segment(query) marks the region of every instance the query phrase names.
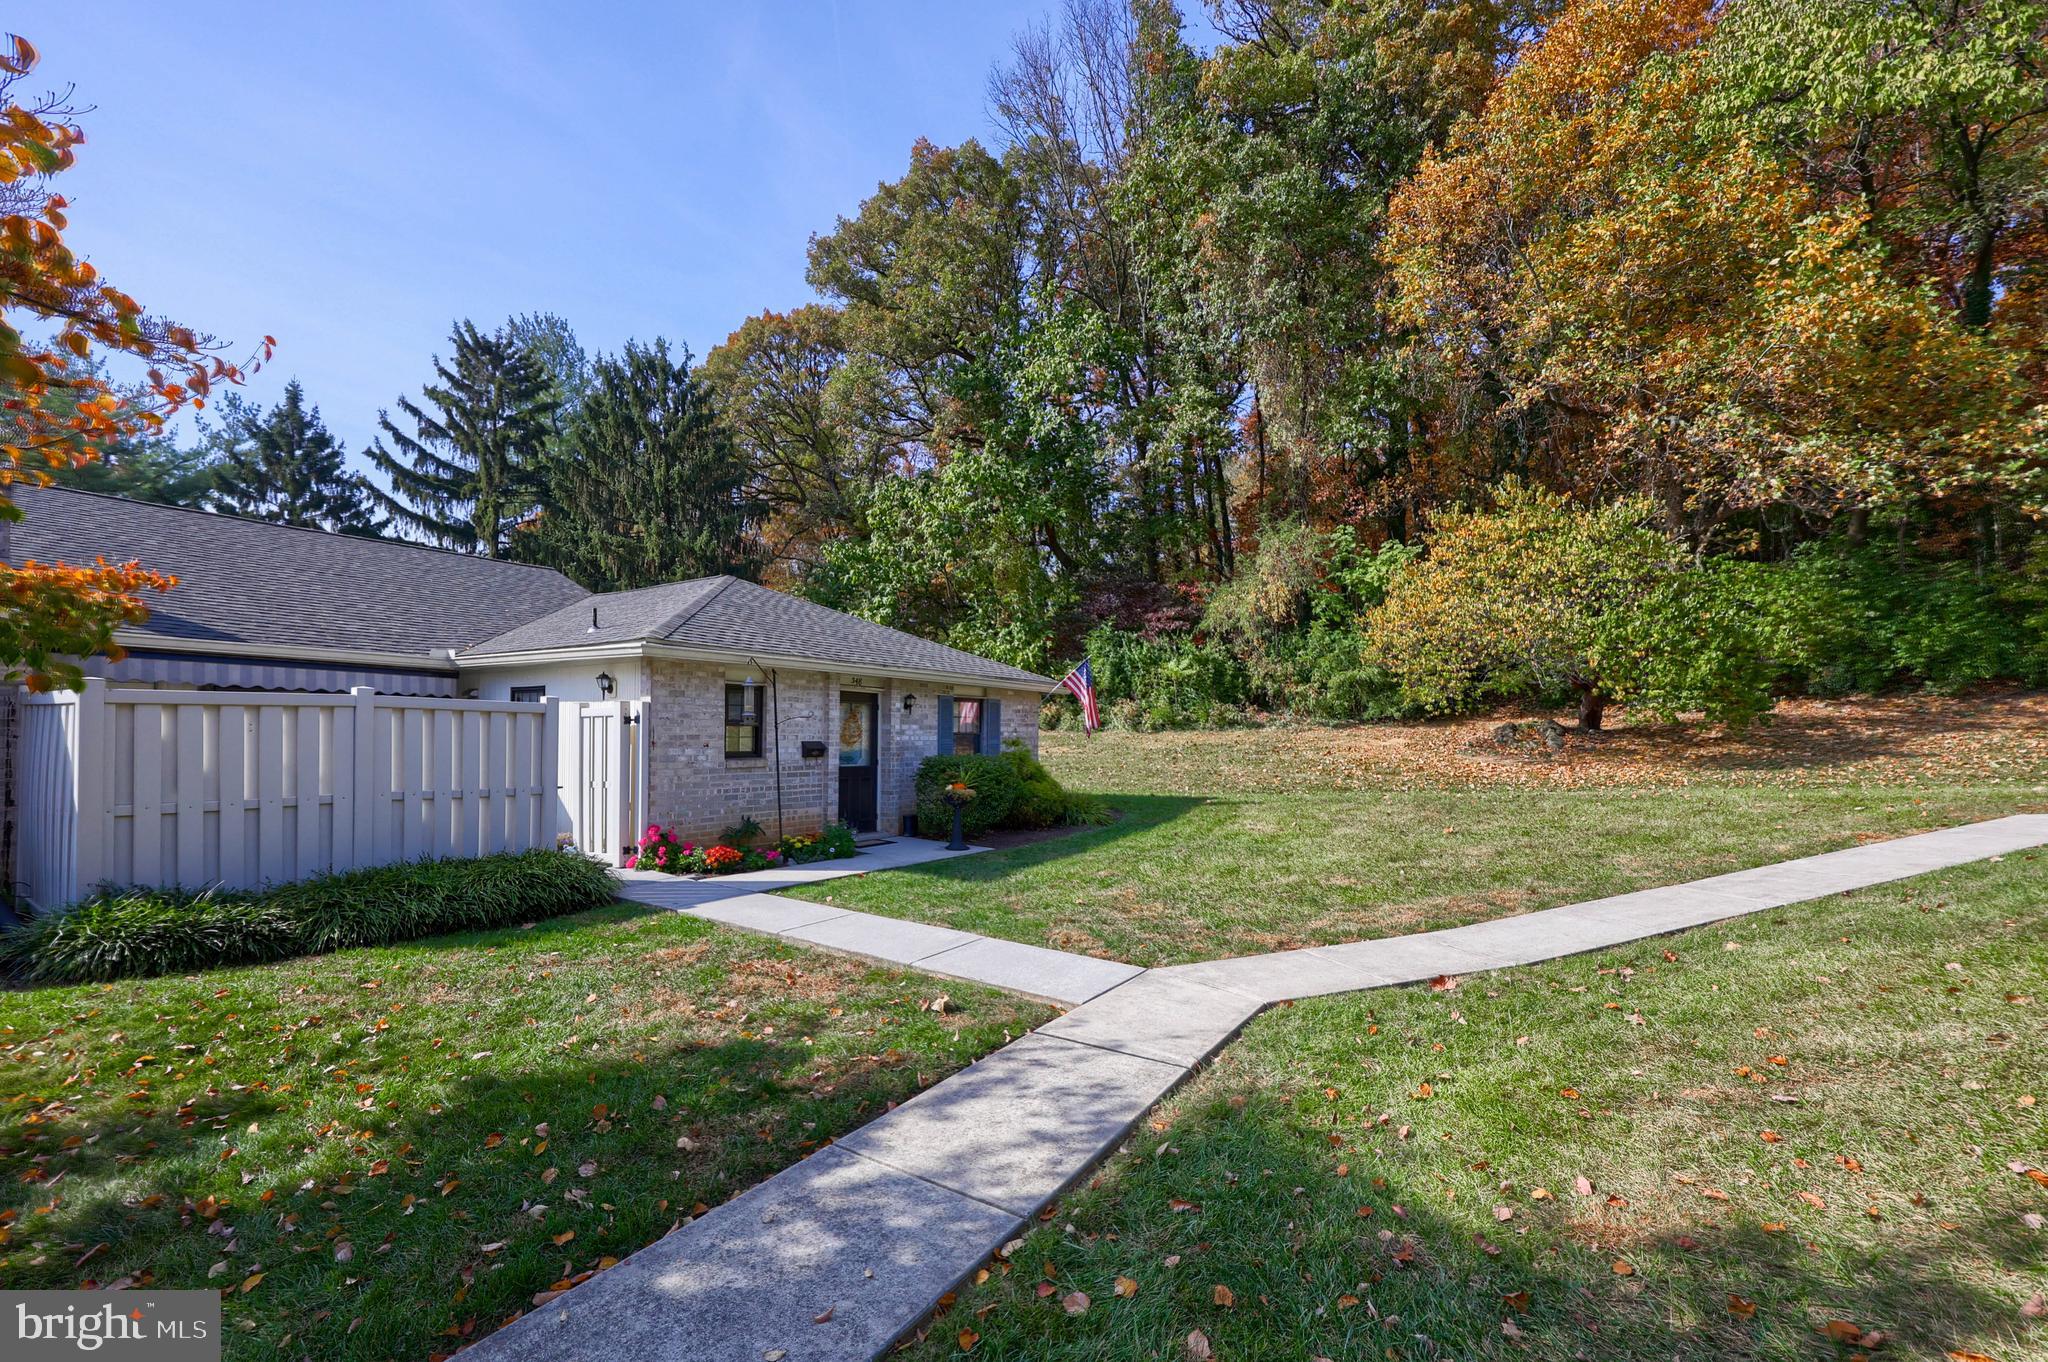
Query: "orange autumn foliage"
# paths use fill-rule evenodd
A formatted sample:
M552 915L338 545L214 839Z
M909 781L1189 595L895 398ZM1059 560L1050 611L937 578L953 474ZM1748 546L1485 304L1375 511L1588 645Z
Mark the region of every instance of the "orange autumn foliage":
M157 432L169 416L188 405L199 407L214 386L236 382L268 356L273 342L267 336L256 359L242 367L218 357L219 343L187 327L150 316L135 299L107 282L65 243L67 200L49 189L49 180L72 166L84 136L59 95L24 102L16 89L39 61L33 45L12 35L0 53L0 520L21 518L6 488L18 482L45 483L50 469L93 462L115 440ZM28 562L0 567L0 681L24 680L33 689L78 685L81 669L67 658L114 652L113 631L147 617L137 591L170 589L175 580L131 564L81 566ZM97 350L130 356L150 366L140 394L121 394L89 364ZM46 347L31 345L20 329L24 320L54 327Z
M1966 328L1935 291L1893 269L1862 208L1828 202L1772 150L1703 122L1714 70L1705 55L1716 12L1709 0L1578 0L1520 58L1485 105L1392 199L1384 254L1395 281L1394 315L1418 337L1410 358L1446 405L1474 411L1526 450L1530 475L1592 499L1649 495L1672 531L1704 545L1727 518L1746 509L1786 503L1822 516L1859 506L1970 491L2048 500L2048 420L2010 331Z

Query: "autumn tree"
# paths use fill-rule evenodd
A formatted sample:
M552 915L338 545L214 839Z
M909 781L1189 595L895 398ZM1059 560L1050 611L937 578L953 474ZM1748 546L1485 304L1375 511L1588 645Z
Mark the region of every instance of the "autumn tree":
M1753 139L1723 137L1703 113L1716 79L1705 48L1715 22L1707 0L1581 0L1555 22L1441 153L1430 155L1393 201L1385 253L1397 293L1396 315L1415 332L1414 369L1434 388L1439 437L1458 429L1483 458L1593 499L1643 494L1656 503L1668 529L1702 552L1744 514L1781 506L1824 523L1852 507L1993 484L2018 492L2039 484L2042 425L2017 356L1980 331L1961 326L1933 293L1893 271L1862 210L1822 204L1795 167Z
M346 467L344 446L326 428L317 406L306 404L302 385L295 379L288 383L282 400L267 413L242 411L221 431L227 451L212 471L215 487L211 501L215 508L287 525L375 536L382 527L371 506L371 490L363 479Z
M50 181L72 166L84 136L64 95L23 98L21 87L39 58L27 40L10 36L0 60L0 521L21 519L6 490L16 482L47 482L50 470L91 464L116 442L149 438L178 410L202 402L217 387L240 380L241 370L220 358L220 343L187 327L148 315L136 300L104 280L64 242L68 205ZM175 581L134 564L70 565L0 562L0 682L24 681L33 689L79 685L83 674L74 659L102 652L118 656L114 632L147 616L139 591L169 589ZM147 367L140 394L124 398L94 361L102 354L126 355ZM24 325L49 334L45 344L30 343ZM255 363L268 355L267 337Z
M748 489L765 509L760 531L768 561L795 578L819 564L825 546L839 538L859 538L868 533L867 505L881 479L908 466L900 446L853 421L845 406L851 384L834 384L848 357L839 337L839 312L816 303L785 313L768 312L748 319L707 356L697 374L714 396L721 417L749 470Z
M1987 327L2003 301L2024 294L2044 265L2041 231L2048 196L2048 4L2040 0L1969 0L1947 5L1891 4L1876 0L1789 0L1732 6L1713 39L1711 111L1731 135L1757 136L1797 166L1831 204L1853 203L1894 246L1892 266L1939 288L1969 327Z
M390 492L372 487L375 503L399 526L442 546L494 557L505 556L511 533L533 511L535 481L544 451L554 434L555 381L534 351L510 327L486 334L464 319L451 332L452 357L432 361L439 381L424 387L421 402L402 396L397 405L412 429L409 433L385 411L378 418L384 435L371 445L367 456L391 483Z
M557 567L593 591L625 590L687 578L728 573L752 577L760 568L754 528L760 507L747 491L748 471L717 418L706 386L692 373L688 351L672 355L666 341L657 339L650 347L629 343L618 356L597 357L559 450L539 469L541 513L513 539L517 555Z
M1646 523L1654 510L1647 501L1629 498L1586 510L1552 493L1511 480L1499 487L1492 510L1445 512L1427 540L1427 553L1394 577L1383 601L1366 614L1366 659L1398 676L1407 700L1428 712L1452 712L1488 699L1573 692L1583 728L1598 729L1616 689L1600 664L1599 645L1610 619L1633 610L1683 567L1684 558L1666 536Z

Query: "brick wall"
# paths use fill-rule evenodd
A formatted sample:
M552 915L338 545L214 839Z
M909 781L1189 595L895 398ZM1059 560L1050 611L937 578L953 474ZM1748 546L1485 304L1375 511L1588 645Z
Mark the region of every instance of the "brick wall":
M836 707L836 689L819 673L780 672L775 689L763 688L763 757L728 760L724 754L725 667L715 664L658 660L651 664L648 785L651 821L674 826L683 837L702 844L746 816L752 816L772 839L777 829L777 787L775 761L777 690L779 694L782 829L789 834L814 833L836 815L836 734L828 716ZM827 742L827 756L805 760L800 751L805 739Z
M763 693L764 757L728 760L724 755L724 692L727 669L719 664L659 660L650 663L649 820L676 828L685 839L702 843L749 815L772 837L776 831L775 767L767 753L774 749L774 691ZM838 679L820 672L780 672L782 825L789 834L812 833L838 818L838 721L842 687ZM930 683L893 680L857 689L878 691L878 752L877 831L897 835L904 817L915 811L914 784L918 764L935 752L940 688ZM1034 692L990 691L1001 702L1002 738L1018 738L1037 752L1039 698ZM804 740L823 741L827 755L807 760L800 753ZM907 711L904 698L916 697Z

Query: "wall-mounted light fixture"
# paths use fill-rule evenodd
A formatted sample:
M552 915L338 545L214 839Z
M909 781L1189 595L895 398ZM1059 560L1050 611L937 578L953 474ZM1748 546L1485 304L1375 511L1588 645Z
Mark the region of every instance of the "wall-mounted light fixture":
M607 672L600 672L595 679L602 698L608 699L613 695L616 687L615 679Z
M916 698L915 694L905 694L903 701L903 708L906 713L914 709Z

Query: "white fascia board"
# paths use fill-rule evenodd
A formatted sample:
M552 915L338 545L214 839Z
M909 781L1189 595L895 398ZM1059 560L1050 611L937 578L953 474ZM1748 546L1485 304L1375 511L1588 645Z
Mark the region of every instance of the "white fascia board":
M732 664L746 664L832 674L847 674L851 665L844 661L775 653L679 646L642 640L629 643L601 644L576 648L533 650L473 657L458 655L456 663L465 670L578 661L627 656ZM1029 690L1038 685L1049 691L1057 683L1038 677L1007 679L959 673L863 664L856 668L861 676L911 680L928 683Z

